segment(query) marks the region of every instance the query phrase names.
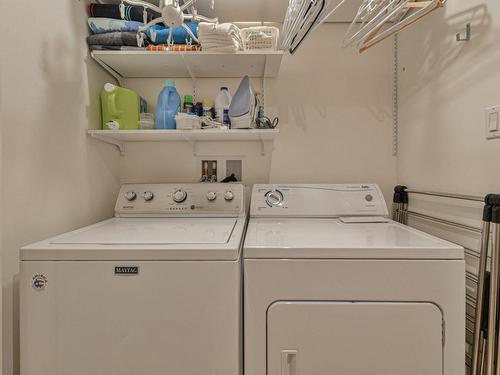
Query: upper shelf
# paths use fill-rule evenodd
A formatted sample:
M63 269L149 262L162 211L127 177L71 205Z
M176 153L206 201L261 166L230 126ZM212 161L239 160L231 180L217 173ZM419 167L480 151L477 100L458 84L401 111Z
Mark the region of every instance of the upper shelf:
M253 77L277 77L284 51L244 51L233 53L225 53L205 51L191 52L175 52L167 51L161 52L139 51L94 51L90 54L97 62L113 72L121 78L240 78L246 75Z

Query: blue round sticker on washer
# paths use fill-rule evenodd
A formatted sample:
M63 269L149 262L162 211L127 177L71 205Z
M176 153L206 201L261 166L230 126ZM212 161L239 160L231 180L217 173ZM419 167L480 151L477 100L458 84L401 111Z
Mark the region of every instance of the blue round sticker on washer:
M47 284L47 278L45 275L41 274L37 274L33 276L32 281L32 288L38 291L44 290Z

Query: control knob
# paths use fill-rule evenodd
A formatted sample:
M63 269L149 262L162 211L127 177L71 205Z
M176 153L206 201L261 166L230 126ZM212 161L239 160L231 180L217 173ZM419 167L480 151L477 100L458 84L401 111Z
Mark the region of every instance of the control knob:
M147 191L143 193L143 197L145 201L151 201L154 197L154 196L153 192L149 191Z
M179 203L180 203L184 202L187 198L187 194L185 190L181 189L178 189L174 192L173 197L174 202Z
M217 197L217 196L216 192L210 191L209 191L206 196L209 201L215 201Z
M284 198L284 197L281 191L277 190L272 190L274 191L270 191L265 194L266 202L270 207L278 207L282 205Z
M231 202L234 198L234 193L231 191L226 191L224 194L224 199L229 202L230 200Z
M137 196L135 192L131 191L129 191L125 193L125 198L129 201L133 201L135 200Z

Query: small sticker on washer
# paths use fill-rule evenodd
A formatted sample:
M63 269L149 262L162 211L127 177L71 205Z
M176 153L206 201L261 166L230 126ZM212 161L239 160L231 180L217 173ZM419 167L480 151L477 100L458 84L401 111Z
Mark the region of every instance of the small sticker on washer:
M44 290L47 284L47 278L45 275L41 274L37 274L32 277L32 286L34 290L40 291Z
M115 275L126 276L133 276L138 275L139 271L139 267L137 266L116 266L115 265L114 270Z

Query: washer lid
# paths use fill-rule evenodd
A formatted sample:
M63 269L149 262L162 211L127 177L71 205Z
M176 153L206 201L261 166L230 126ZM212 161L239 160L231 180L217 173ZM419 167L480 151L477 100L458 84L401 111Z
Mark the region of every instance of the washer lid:
M87 228L52 239L51 244L70 244L74 245L83 244L110 245L165 245L188 244L224 244L228 242L236 222L236 219L202 218L134 218L120 219L116 218Z
M386 223L345 223L338 219L271 219L262 218L250 220L245 241L244 258L288 258L311 259L319 258L326 259L464 259L464 251L462 247L429 235L412 228L390 221Z
M180 260L192 261L209 260L238 260L245 223L243 218L114 218L49 239L23 247L20 252L21 261L35 261L39 260L52 261L66 260L71 261L113 261L142 260L147 261Z

